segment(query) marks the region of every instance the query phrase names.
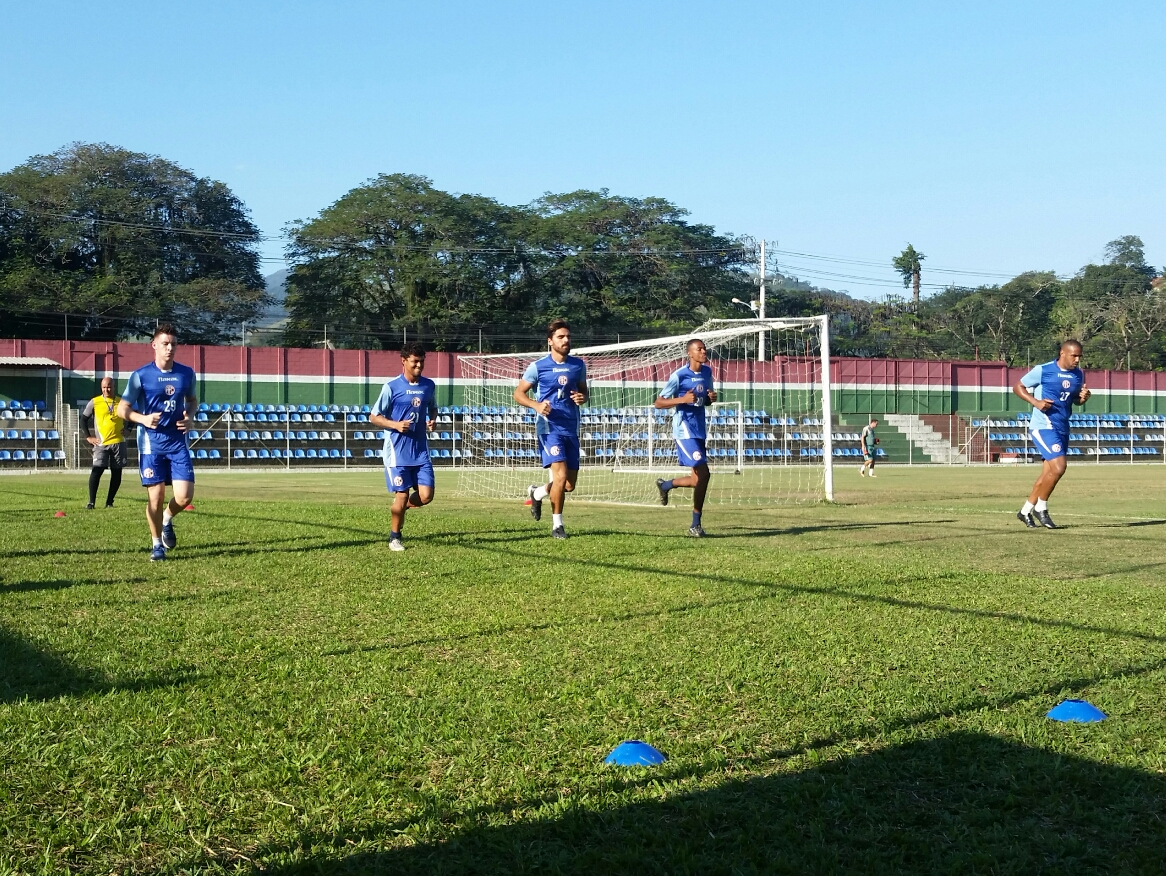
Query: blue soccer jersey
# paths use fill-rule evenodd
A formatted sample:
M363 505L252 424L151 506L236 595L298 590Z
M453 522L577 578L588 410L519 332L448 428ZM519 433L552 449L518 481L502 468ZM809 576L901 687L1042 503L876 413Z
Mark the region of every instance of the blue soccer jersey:
M1020 381L1037 399L1051 399L1054 405L1045 413L1034 407L1029 424L1030 431L1051 430L1065 436L1069 431L1069 420L1074 402L1077 398L1085 378L1081 368L1062 369L1055 360L1032 368Z
M196 379L194 369L174 362L170 371L164 371L152 362L132 372L122 397L136 413L147 415L158 413L162 414L156 427L152 429L138 424L138 453L169 453L179 448L186 449L186 435L178 429L177 424L186 418L186 399L196 395Z
M580 420L580 408L571 398L571 392L581 391L586 382L586 364L581 358L569 356L561 363L555 361L552 355L548 354L530 364L523 375L523 380L533 386L536 401L550 401L551 410L548 416L537 415L536 435L557 435L578 436Z
M664 398L679 398L690 391L694 392L695 400L694 404L680 404L672 409L673 435L675 439L706 439L706 418L705 407L708 402L708 393L714 390L712 371L708 365L702 365L699 371L693 371L689 365L685 365L673 374L666 383L660 395Z
M383 449L385 467L404 467L428 464L430 459L426 431L426 419L436 418L435 385L433 381L423 376L414 384L401 375L384 384L377 400L371 409L371 413L395 421L411 420L412 426L404 433L386 429Z

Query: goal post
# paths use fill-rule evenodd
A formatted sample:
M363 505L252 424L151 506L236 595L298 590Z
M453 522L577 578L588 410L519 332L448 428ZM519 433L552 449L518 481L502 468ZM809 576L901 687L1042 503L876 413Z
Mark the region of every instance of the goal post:
M655 479L681 475L672 434L672 413L652 406L670 376L686 362L687 341L697 337L706 344L718 399L707 409L707 450L713 479L706 504L768 505L833 500L834 445L829 383L830 372L827 316L709 321L689 333L639 341L584 347L571 352L587 362L590 399L580 412L581 474L572 499L637 504L658 503ZM534 413L513 403L513 390L528 365L545 353L459 355L463 388L464 434L473 464L459 466L457 492L462 495L506 499L520 499L529 484L543 482ZM769 354L759 361L759 349Z

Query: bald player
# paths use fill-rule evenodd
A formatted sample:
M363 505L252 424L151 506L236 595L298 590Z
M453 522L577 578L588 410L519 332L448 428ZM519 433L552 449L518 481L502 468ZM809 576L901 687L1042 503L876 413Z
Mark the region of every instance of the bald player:
M101 394L91 399L82 411L81 424L87 442L92 448L93 459L89 482L88 509L94 509L101 477L106 469L111 470L105 508L113 507L115 498L121 483L122 472L127 460L127 452L123 434L124 422L116 410L121 399L115 396L115 386L113 378L105 377L100 382Z

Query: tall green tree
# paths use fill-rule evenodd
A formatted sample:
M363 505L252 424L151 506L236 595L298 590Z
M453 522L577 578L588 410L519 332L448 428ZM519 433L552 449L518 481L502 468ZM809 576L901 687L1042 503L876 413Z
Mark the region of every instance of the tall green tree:
M403 330L411 327L445 336L496 320L498 316L527 309L531 259L516 245L512 230L520 214L489 198L476 195L453 195L435 188L429 179L414 174L382 175L348 193L314 219L290 225L288 255L294 266L287 280L288 344L318 344L322 327L328 326L329 337L342 346L397 346Z
M892 259L894 269L901 274L904 288L911 287L913 291L913 307L917 312L920 302L921 276L921 263L927 257L916 250L909 242L901 254Z
M255 318L268 303L255 247L261 237L242 202L222 183L200 177L164 159L103 144L75 144L50 155L36 156L0 177L0 320L9 336L61 337L66 313L75 315L68 328L71 337L114 339L151 331L157 319L176 321L184 341L216 343L235 336L241 321Z

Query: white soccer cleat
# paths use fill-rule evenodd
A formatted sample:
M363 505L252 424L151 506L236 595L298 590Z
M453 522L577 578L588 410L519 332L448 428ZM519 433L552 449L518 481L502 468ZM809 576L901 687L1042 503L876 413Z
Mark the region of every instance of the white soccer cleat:
M401 552L407 550L401 539L391 539L389 542L389 550L396 552Z

